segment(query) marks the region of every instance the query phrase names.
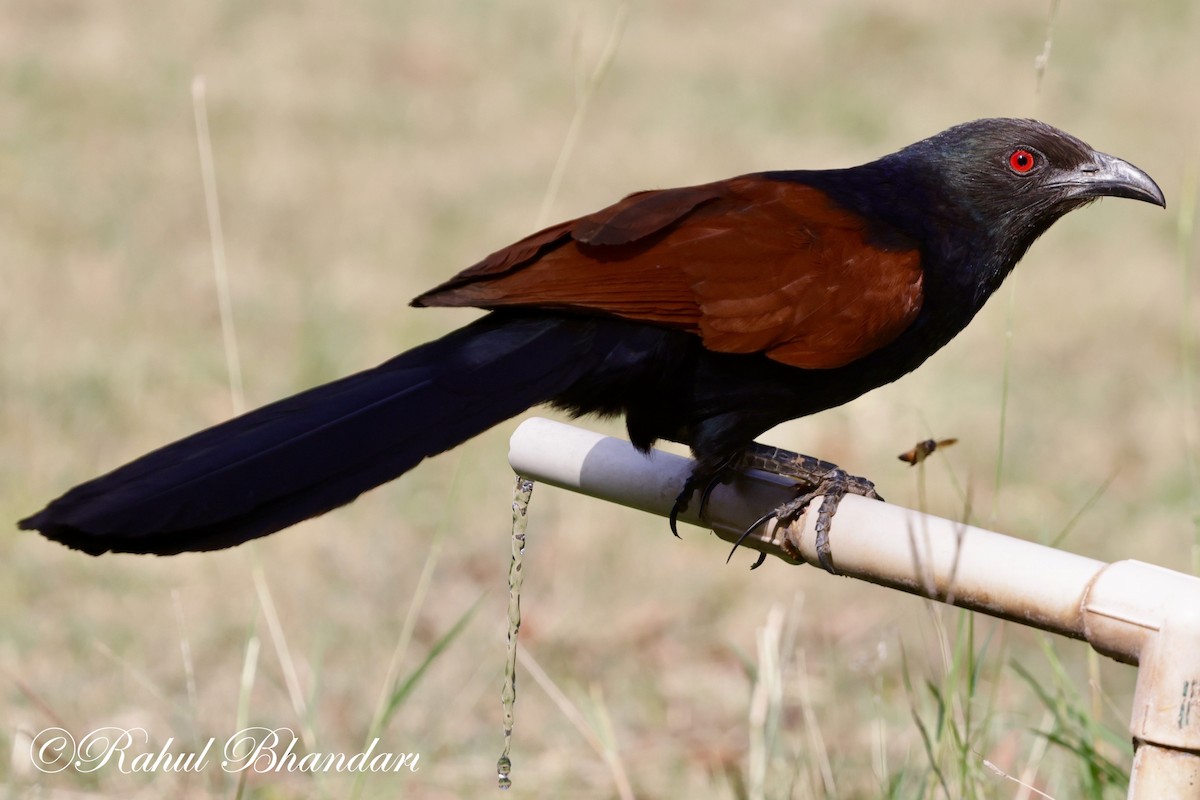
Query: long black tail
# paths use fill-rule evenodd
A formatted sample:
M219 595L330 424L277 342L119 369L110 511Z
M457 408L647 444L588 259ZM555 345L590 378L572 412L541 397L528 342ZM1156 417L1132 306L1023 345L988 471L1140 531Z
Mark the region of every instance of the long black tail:
M224 548L268 534L350 502L361 493L403 474L426 457L445 451L502 421L568 390L584 372L605 358L604 346L597 347L595 327L567 318L491 315L444 337L406 352L379 366L287 398L177 441L75 488L18 525L95 556L108 551L163 554Z

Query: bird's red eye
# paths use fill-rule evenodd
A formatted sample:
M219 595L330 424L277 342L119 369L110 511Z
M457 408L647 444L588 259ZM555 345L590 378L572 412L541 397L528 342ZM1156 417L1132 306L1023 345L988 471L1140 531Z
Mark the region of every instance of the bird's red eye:
M1010 154L1008 162L1011 169L1018 174L1025 174L1032 170L1036 163L1036 159L1031 151L1024 149L1017 149Z

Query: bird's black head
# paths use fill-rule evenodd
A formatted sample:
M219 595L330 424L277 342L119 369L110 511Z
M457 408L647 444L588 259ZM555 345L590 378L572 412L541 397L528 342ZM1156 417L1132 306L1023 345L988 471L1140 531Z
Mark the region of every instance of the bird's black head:
M985 119L959 125L908 147L877 163L902 170L909 181L923 185L927 206L922 210L944 225L979 237L998 258L999 280L1012 267L1034 240L1062 215L1102 197L1124 197L1166 206L1162 191L1146 173L1123 160L1102 153L1069 134L1033 119Z

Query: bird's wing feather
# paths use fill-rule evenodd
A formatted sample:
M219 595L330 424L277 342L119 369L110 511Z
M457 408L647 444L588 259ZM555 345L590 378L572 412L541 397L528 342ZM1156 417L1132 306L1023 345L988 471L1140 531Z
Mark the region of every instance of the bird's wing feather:
M923 299L920 255L916 247L879 246L867 220L832 203L821 191L800 183L753 175L701 186L638 193L589 216L548 228L496 253L413 302L417 305L562 308L596 312L687 330L700 336L709 350L732 353L762 353L779 362L802 368L834 368L856 360L895 339L917 316Z

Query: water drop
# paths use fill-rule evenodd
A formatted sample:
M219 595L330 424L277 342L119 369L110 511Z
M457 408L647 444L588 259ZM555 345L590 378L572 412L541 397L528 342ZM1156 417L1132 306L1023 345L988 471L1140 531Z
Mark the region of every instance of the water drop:
M523 562L526 539L528 509L534 484L533 480L517 475L512 510L511 559L509 573L508 633L504 680L501 695L503 714L504 746L497 765L499 789L509 789L512 784L510 777L511 769L510 753L514 720L514 708L516 696L516 675L517 639L521 622L520 597L523 581Z

